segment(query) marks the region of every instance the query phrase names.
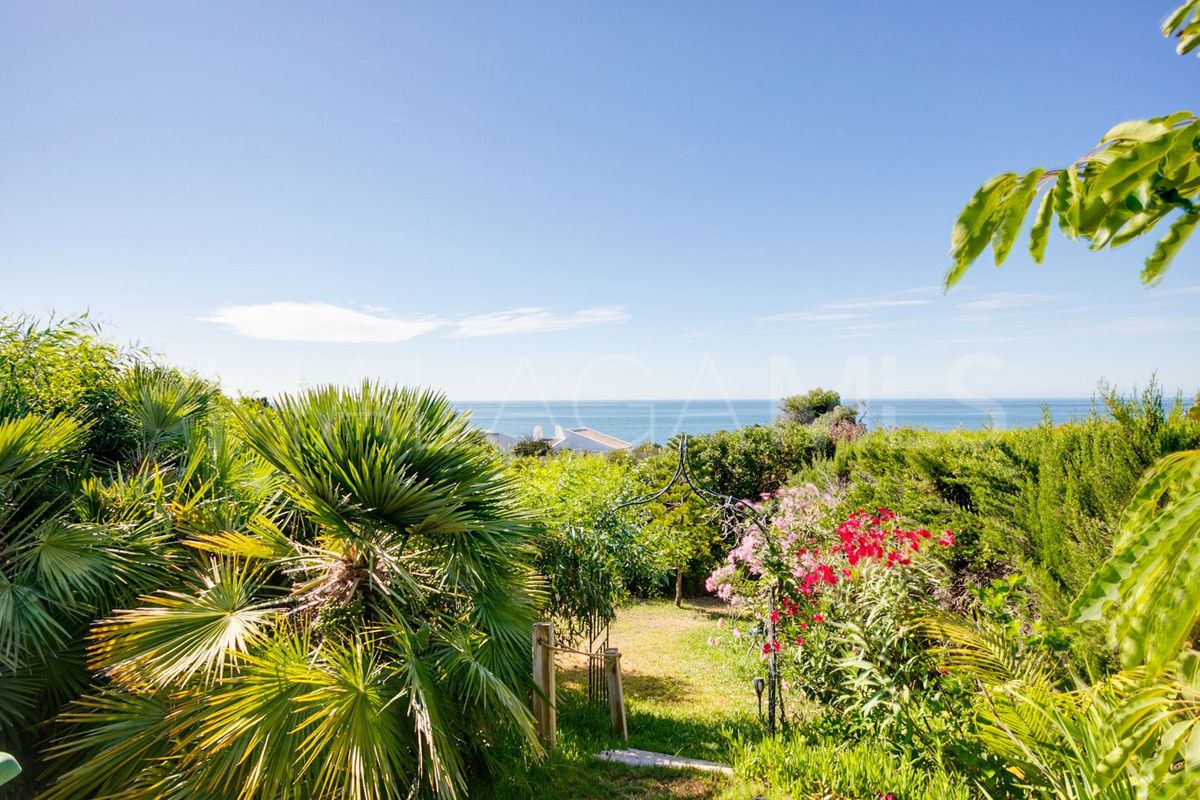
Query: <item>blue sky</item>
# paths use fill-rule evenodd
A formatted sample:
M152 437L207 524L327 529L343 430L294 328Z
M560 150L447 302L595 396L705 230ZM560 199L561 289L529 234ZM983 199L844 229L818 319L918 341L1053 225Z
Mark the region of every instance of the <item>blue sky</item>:
M859 398L1087 395L1101 378L1129 388L1157 373L1168 387L1194 388L1200 281L1195 248L1186 250L1159 289L1143 289L1136 276L1151 241L1097 255L1056 236L1040 269L1021 251L997 272L981 262L949 296L939 293L952 221L975 187L994 172L1072 161L1115 122L1193 107L1200 64L1177 57L1156 30L1171 3L1021 0L972 2L786 3L4 3L0 17L0 309L94 314L117 340L140 342L239 391L265 393L366 376L439 386L456 399L769 397L821 384Z

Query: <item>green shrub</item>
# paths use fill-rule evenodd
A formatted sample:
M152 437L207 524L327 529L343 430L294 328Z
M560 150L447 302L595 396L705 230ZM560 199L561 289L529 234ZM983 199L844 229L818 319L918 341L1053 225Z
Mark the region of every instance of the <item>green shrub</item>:
M164 542L159 549L186 545L188 557L175 559L176 580L107 615L89 637L95 686L58 718L70 728L51 752L59 775L43 796L62 800L113 795L147 799L167 796L359 798L461 796L503 753L538 754L530 712L530 631L542 588L530 569L529 532L497 453L440 395L364 384L359 390L324 388L282 399L271 414L244 404L235 427L245 441L231 445L222 427L184 433L185 451L164 465L139 466L152 480L120 484L115 498L155 498L180 541ZM171 378L147 395L161 399L192 396ZM101 515L124 506L101 493L85 505ZM176 414L166 414L144 431L175 431ZM244 457L247 443L258 455Z
M889 796L899 800L967 800L971 797L965 781L939 770L928 770L914 766L911 760L893 755L886 743L869 741L850 744L834 741L810 743L798 738L766 738L754 744L735 743L734 771L737 776L753 785L739 787L726 795L727 800L744 800L760 795L770 799L817 800L834 797L846 800L878 800Z
M804 394L793 395L784 398L778 403L782 421L804 425L812 423L818 418L830 413L841 407L841 397L837 391L816 388Z
M796 424L783 424L774 426L755 426L693 437L689 443L692 465L696 473L712 490L738 498L757 499L761 494L781 488L792 474L808 466L816 459L833 454L833 442L827 432Z
M565 453L542 458L532 456L513 459L509 465L518 499L534 522L534 565L547 582L549 614L557 621L560 637L571 643L581 634L588 619L596 615L609 620L632 586L644 591L654 581L655 555L641 544L639 527L630 513L613 513L614 505L636 493L632 460L583 454Z
M44 322L28 315L0 316L0 417L24 414L66 414L89 425L86 452L111 462L134 441L132 423L119 392L121 371L132 361L131 355L101 338L98 329L85 316L62 319L52 317Z

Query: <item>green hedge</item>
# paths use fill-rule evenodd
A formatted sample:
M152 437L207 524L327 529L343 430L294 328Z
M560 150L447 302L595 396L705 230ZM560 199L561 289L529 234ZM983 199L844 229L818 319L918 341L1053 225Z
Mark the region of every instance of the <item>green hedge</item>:
M848 507L891 507L914 523L954 529L959 538L955 567L980 579L1020 571L1031 581L1042 613L1057 618L1107 553L1122 510L1147 467L1166 453L1200 446L1200 424L1186 417L1178 400L1168 407L1155 384L1139 396L1125 399L1106 389L1091 416L1062 425L1047 420L1037 427L1004 431L944 432L904 429L873 432L853 442L842 443L824 475L848 481Z

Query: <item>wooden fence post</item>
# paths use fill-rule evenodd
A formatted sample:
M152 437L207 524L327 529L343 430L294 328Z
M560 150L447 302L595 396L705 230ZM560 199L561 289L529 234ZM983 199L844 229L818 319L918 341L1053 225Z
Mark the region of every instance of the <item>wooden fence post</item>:
M532 651L533 675L535 685L532 707L535 723L539 737L547 749L554 749L556 742L556 713L555 642L553 624L548 622L533 624Z
M628 740L628 734L620 668L620 654L617 648L607 648L604 652L604 664L613 732L621 736L623 740Z

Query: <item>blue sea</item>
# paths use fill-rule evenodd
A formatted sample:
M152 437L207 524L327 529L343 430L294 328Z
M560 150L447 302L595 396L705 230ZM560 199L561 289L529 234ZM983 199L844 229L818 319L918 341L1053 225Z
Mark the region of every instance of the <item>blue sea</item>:
M663 443L679 433L700 434L772 422L777 414L774 400L693 401L651 400L643 401L586 401L454 402L459 409L471 411L476 426L518 437L529 435L537 424L550 436L556 426L590 428L635 444L648 441ZM1092 408L1092 398L1014 399L965 401L933 399L843 401L860 407L860 419L871 429L895 427L917 427L935 431L958 429L975 430L983 428L1003 429L1038 425L1046 409L1056 423L1088 415Z

